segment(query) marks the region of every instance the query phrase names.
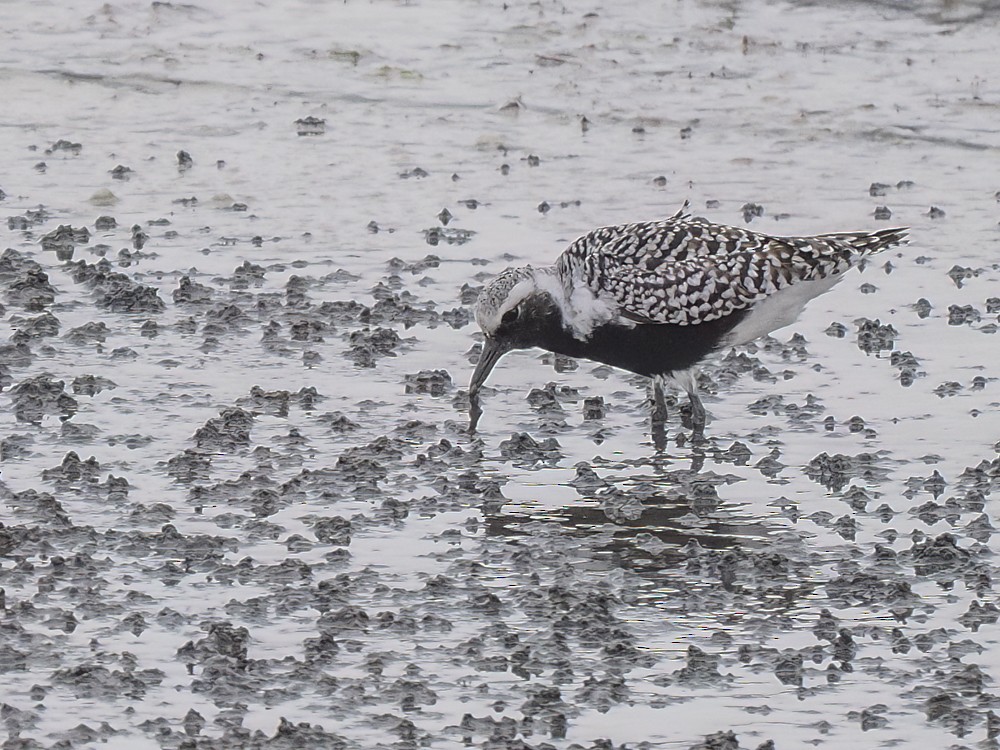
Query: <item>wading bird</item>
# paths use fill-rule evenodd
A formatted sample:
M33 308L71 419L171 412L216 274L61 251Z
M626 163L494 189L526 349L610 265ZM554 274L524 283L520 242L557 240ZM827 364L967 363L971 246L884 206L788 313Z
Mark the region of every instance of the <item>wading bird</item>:
M479 401L480 390L499 359L510 350L537 347L567 356L588 359L653 378L653 439L661 444L666 415L663 387L671 383L688 392L694 436L703 439L706 415L696 387L697 367L716 352L752 341L793 322L810 300L829 290L865 257L905 241L906 228L782 238L736 227L720 225L688 215L683 208L667 220L600 227L572 242L552 266L508 268L485 286L476 303L475 317L486 338L470 384L470 431L474 431L482 412Z

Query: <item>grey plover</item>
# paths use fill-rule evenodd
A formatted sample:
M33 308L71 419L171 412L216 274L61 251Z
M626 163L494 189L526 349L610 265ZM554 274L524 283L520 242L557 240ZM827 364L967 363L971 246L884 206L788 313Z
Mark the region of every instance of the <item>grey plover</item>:
M499 359L509 350L536 347L572 357L591 359L653 379L653 427L661 433L667 412L662 388L671 383L688 392L694 436L703 436L706 414L696 389L697 366L716 352L752 341L794 321L808 301L832 288L850 268L867 256L903 242L907 229L901 228L792 237L776 237L742 228L718 225L686 213L684 207L667 220L600 227L572 242L552 266L509 268L498 275L480 292L474 315L486 338L470 384L470 429L474 432L480 416L479 391Z

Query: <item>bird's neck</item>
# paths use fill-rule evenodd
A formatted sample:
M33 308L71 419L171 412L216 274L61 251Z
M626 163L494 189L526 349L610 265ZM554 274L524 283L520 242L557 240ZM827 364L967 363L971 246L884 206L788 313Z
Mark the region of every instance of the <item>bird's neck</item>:
M613 301L595 291L591 286L575 276L571 267L562 265L543 268L536 269L535 281L538 289L548 293L559 310L562 324L573 337L582 343L588 341L596 329L610 323L628 326L634 325L619 314L617 304Z
M524 338L518 343L525 348L533 346L564 355L573 357L586 356L586 341L576 335L566 321L560 304L551 292L540 292L534 299L530 313L532 325L523 329Z

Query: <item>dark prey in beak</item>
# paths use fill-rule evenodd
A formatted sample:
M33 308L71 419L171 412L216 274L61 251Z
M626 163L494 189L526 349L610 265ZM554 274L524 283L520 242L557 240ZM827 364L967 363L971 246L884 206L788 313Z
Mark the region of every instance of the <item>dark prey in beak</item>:
M485 338L481 355L472 377L469 388L470 410L470 422L469 429L470 433L474 433L482 412L479 399L479 392L494 367L501 357L513 347L492 337Z

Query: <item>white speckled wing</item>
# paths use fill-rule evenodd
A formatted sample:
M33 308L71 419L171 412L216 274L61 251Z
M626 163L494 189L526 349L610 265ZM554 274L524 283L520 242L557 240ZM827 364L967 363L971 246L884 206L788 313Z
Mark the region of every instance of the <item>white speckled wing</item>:
M885 230L875 233L846 233L797 238L774 237L744 229L711 224L705 220L678 214L668 220L601 228L573 242L559 259L559 271L582 281L596 294L613 298L622 316L636 322L692 325L725 317L797 282L820 279L845 272L863 256L897 243L904 237L901 230Z

